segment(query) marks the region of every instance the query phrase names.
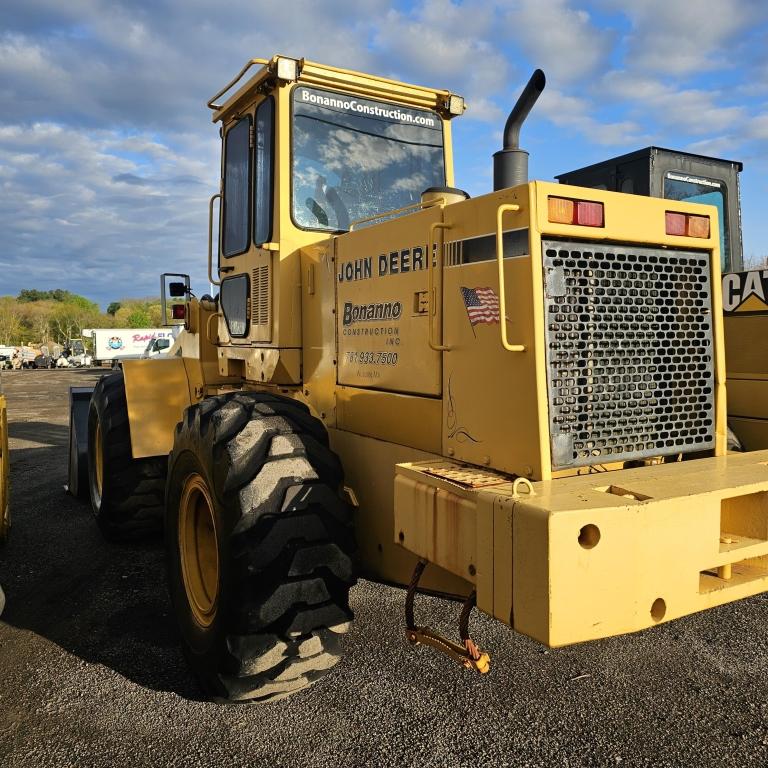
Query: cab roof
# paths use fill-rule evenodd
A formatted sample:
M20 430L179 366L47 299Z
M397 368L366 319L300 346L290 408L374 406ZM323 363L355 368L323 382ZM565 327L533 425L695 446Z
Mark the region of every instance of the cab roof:
M321 64L305 60L276 55L269 59L251 59L231 82L209 100L208 105L213 111L212 122L224 121L237 112L258 93L268 91L280 83L298 82L307 85L332 89L368 98L394 102L411 107L434 110L447 118L456 117L456 112L450 113L451 97L458 96L449 91L429 88L397 81L377 76ZM253 67L259 67L249 80L223 102L216 104L216 100L230 92ZM296 78L285 79L281 74L282 62L296 62Z

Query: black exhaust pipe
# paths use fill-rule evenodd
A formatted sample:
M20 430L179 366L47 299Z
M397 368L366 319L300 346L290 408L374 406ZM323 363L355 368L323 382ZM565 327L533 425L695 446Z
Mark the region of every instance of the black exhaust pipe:
M528 181L528 152L519 148L520 132L522 125L544 88L546 83L545 73L540 69L536 69L532 75L509 115L505 125L503 149L493 154L494 166L494 191L523 184Z

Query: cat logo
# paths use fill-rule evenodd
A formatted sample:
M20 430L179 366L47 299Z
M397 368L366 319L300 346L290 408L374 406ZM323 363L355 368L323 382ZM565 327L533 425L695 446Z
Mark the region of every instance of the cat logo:
M745 272L733 273L727 273L723 275L723 309L726 314L768 314L768 269L760 269Z

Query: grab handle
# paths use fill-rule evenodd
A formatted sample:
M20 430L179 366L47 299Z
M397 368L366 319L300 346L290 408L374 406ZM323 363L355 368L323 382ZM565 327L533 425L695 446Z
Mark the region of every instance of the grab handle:
M434 289L433 262L433 251L435 243L435 233L437 229L447 230L451 226L443 222L435 222L430 225L427 250L429 306L429 334L428 341L431 348L436 351L448 351L452 347L436 343L434 336L434 316L437 316L437 303ZM441 287L441 295L439 319L440 326L442 323L442 279L443 257L443 249L439 248L437 256L437 262L441 277L440 283Z
M503 217L506 212L514 212L520 210L520 206L515 204L501 204L497 211L496 254L497 258L499 281L499 301L501 342L505 350L513 352L525 352L526 346L519 344L510 344L507 336L506 319L506 303L503 256Z
M209 205L209 219L208 242L208 272L209 282L213 285L220 286L221 282L213 278L213 208L216 198L221 199L222 197L221 193L216 193L210 198Z

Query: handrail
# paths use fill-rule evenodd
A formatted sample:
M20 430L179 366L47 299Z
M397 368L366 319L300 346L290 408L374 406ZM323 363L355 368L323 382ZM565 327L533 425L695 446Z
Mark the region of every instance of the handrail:
M227 85L213 96L210 99L207 103L208 108L215 110L221 109L223 105L214 103L216 99L228 92L245 74L253 65L267 65L269 60L257 58L253 58L248 61L236 77L231 80Z
M506 302L503 256L503 230L502 226L504 213L518 211L520 210L520 206L516 204L501 204L497 210L496 251L499 280L499 302L500 322L501 340L503 348L508 351L515 352L523 352L527 349L524 345L518 344L513 345L509 343L507 335Z
M222 282L213 279L212 268L213 263L212 259L213 255L213 206L216 199L221 199L222 197L221 193L216 193L210 198L209 205L209 220L208 243L208 272L209 282L213 285L220 286Z
M433 255L435 230L440 229L449 229L451 226L443 222L435 222L430 225L429 231L427 251L429 308L429 328L428 341L431 348L436 351L449 351L452 347L435 343L433 336L434 327L435 325L433 317L437 315L437 303L433 286L434 280L433 275L434 271L433 266ZM444 255L442 247L438 250L437 257L437 262L439 266L441 277L440 285L442 289L442 273ZM442 321L442 300L440 303L441 311L439 317L441 323Z

